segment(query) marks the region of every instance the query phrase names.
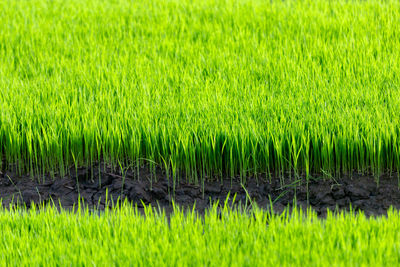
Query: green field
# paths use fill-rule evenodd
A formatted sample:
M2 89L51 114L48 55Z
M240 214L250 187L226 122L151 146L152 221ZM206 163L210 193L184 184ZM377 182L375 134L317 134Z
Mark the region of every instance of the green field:
M245 176L257 173L277 173L290 170L308 174L314 172L334 173L354 171L379 173L383 171L398 171L400 164L400 3L396 1L327 1L323 0L295 1L172 0L168 1L88 0L46 0L18 1L2 0L0 6L0 151L6 164L17 164L21 172L39 173L54 170L64 173L71 164L86 166L98 161L129 166L152 162L170 170L173 176L179 171L186 173L188 178L196 180L212 175Z
M5 266L90 266L283 266L396 266L400 263L400 212L389 212L388 217L369 219L362 215L330 215L324 220L319 219L312 213L306 215L298 211L290 216L284 214L279 216L259 210L255 210L249 214L234 210L226 209L219 215L215 208L202 217L194 213L184 214L178 211L168 219L164 215L147 210L146 218L129 205L117 210L107 210L100 216L86 212L76 214L64 211L60 213L54 209L33 210L0 211L0 229L2 237L0 241L0 265Z
M118 166L123 170L148 165L151 171L165 170L168 178L178 178L197 183L216 177L229 178L295 174L305 179L315 174L340 175L348 173L375 174L400 171L400 2L393 0L284 0L0 0L0 178L17 188L5 171L16 167L20 175L62 177L73 168L93 166ZM319 219L315 213L297 211L280 215L256 208L252 211L225 208L222 212L215 206L202 216L194 212L154 213L148 206L144 215L128 204L120 208L89 212L89 207L76 213L51 207L23 209L0 208L0 266L220 266L395 266L400 264L400 211L390 210L387 217L366 218L363 214L328 213L327 219ZM27 192L25 199L33 199L34 192Z

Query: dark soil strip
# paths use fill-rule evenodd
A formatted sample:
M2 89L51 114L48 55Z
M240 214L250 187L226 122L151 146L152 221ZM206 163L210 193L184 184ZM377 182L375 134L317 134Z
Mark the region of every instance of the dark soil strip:
M181 207L192 207L195 203L197 211L201 212L210 207L210 203L217 201L224 203L229 192L231 197L236 194L236 203L246 204L248 194L261 208L268 208L272 200L274 204L274 211L281 212L287 205L292 206L295 199L298 205L305 209L310 206L321 216L325 216L327 209L349 210L350 204L355 211L364 211L366 215L385 215L390 205L399 210L400 206L400 191L398 185L397 175L384 175L379 178L379 187L373 176L352 175L352 177L343 177L339 179L311 179L307 185L304 180L298 181L287 179L284 184L280 178L272 178L270 182L265 176L261 176L257 179L249 177L244 187L239 180L226 179L222 181L205 182L204 187L195 184L183 183L176 184L174 191L162 170L156 170L157 183L146 166L140 169L140 179L137 179L133 172L127 172L124 179L120 172L102 168L95 167L93 168L79 168L77 174L53 179L47 177L43 183L39 183L36 178L32 180L29 176L18 176L14 172L4 171L0 173L0 196L3 202L3 206L8 207L13 203L26 204L28 208L32 202L37 203L52 201L56 204L61 203L63 208L70 208L77 203L79 195L85 200L85 204L92 208L104 209L107 190L109 200L116 202L118 198L126 199L143 208L142 202L163 208L169 213L172 209L172 200ZM70 173L76 173L74 168Z

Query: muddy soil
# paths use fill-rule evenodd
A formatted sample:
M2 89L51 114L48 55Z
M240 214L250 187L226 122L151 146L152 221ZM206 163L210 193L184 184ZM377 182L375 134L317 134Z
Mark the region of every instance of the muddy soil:
M382 175L379 179L379 184L373 176L359 175L355 174L335 179L311 179L307 184L302 180L271 178L265 176L253 177L248 177L246 183L242 184L239 179L226 179L206 182L202 185L179 182L174 186L161 169L157 169L154 176L147 167L142 167L139 172L139 180L136 173L129 171L123 176L118 170L96 166L92 168L82 168L70 170L75 174L53 179L48 176L41 183L37 179L33 179L28 175L24 176L18 175L13 171L0 171L0 196L3 206L8 207L14 203L24 204L29 208L33 202L37 204L51 202L68 209L72 208L80 196L90 208L104 209L106 205L106 194L110 203L116 203L118 199L126 199L142 208L143 204L162 207L168 213L172 211L172 201L182 207L191 208L194 204L198 212L203 213L214 202L224 203L229 193L231 199L236 194L236 204L249 205L248 196L261 207L267 209L273 203L274 211L281 212L285 207L290 206L296 201L297 205L303 208L312 207L320 216L324 216L328 210L349 210L351 204L353 210L362 211L368 216L386 214L389 207L400 208L400 193L397 175Z

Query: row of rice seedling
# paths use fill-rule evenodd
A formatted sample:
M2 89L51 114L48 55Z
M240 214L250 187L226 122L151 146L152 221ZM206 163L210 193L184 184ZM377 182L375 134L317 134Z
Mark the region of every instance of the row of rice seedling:
M85 266L89 265L102 266L126 265L135 266L287 266L295 265L316 266L394 266L399 263L400 229L400 215L398 211L390 211L387 217L367 218L362 214L346 213L336 214L328 213L327 219L321 220L311 211L304 213L300 210L280 215L257 209L251 211L233 210L227 207L219 211L214 207L203 216L199 216L196 212L183 213L177 209L168 219L164 213L154 212L149 206L145 210L145 215L129 205L123 205L121 208L106 210L100 215L87 209L74 212L57 209L51 206L30 209L0 210L0 228L2 235L0 242L0 265L31 266Z
M355 171L366 172L397 171L400 166L400 100L399 96L400 50L400 5L398 1L337 1L309 0L295 1L199 0L139 1L117 0L113 1L79 0L0 1L0 150L5 164L16 163L20 171L35 174L51 170L65 172L71 164L88 165L96 161L129 166L151 162L169 170L172 177L181 171L196 181L212 175L247 175L267 172L281 174L289 170L308 175L313 172L337 173Z

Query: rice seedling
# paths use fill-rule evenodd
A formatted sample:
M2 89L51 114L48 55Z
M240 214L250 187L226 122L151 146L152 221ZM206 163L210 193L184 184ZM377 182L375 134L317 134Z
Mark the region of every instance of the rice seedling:
M336 1L310 0L294 1L170 0L166 1L92 0L33 0L9 1L0 2L0 151L4 164L17 164L19 170L36 176L48 171L66 172L72 164L87 166L99 161L114 165L135 166L149 162L165 167L174 180L184 172L189 180L198 181L213 176L247 176L265 172L283 175L287 171L309 175L314 172L334 174L353 171L366 172L399 171L400 100L399 96L400 49L400 3L394 0L376 1Z
M387 217L367 218L362 214L346 213L328 213L327 219L320 219L311 211L294 210L290 215L286 212L280 215L256 208L246 212L226 206L218 211L215 205L202 217L194 211L183 212L177 208L168 218L164 212L158 212L147 206L143 212L125 203L121 208L107 209L102 212L79 209L75 212L63 210L59 211L53 206L35 206L28 210L23 208L8 209L0 208L0 228L2 235L0 242L0 264L5 265L31 266L88 265L105 266L116 265L151 266L273 266L302 265L324 266L328 265L343 266L371 265L376 266L393 266L399 263L400 215L398 211L391 210Z

